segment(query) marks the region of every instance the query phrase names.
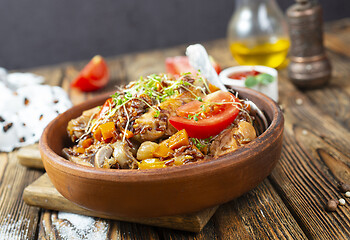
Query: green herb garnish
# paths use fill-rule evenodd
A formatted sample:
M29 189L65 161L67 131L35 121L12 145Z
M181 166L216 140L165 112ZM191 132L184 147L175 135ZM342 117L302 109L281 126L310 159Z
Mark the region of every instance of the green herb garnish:
M245 81L245 86L250 88L258 84L258 82L256 78L257 77L252 76L248 76Z
M210 138L202 139L194 138L190 138L193 144L201 151L203 151L207 146L208 148L208 146L212 139L212 137L208 137Z
M273 82L274 81L274 77L266 73L264 73L257 75L256 78L258 82L264 85L267 85Z
M248 76L245 81L245 86L249 88L250 88L254 86L259 84L263 85L267 85L271 83L275 80L275 78L269 74L265 73L261 73L256 76Z
M154 119L155 118L159 117L160 113L160 111L158 109L154 115Z

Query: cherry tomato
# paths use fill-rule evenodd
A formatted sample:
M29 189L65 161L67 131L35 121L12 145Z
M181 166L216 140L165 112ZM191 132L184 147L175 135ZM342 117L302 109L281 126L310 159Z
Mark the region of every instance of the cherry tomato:
M234 121L238 114L240 101L232 94L228 92L218 91L205 96L202 102L197 100L191 102L184 105L177 109L176 114L178 115L169 118L169 122L178 130L185 129L190 137L199 138L206 138L217 135Z
M103 87L108 84L109 78L109 73L107 65L105 61L101 56L97 55L97 56L93 57L89 63L85 66L79 74L73 81L71 84L71 86L87 92L90 91L94 91L99 89Z

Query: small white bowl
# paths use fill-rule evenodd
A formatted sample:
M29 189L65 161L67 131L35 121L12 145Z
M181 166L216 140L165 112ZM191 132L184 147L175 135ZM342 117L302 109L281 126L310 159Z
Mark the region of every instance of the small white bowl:
M278 71L273 68L268 67L264 66L254 65L256 66L236 66L224 69L219 75L220 79L224 85L233 86L245 87L245 80L236 80L228 77L234 73L247 72L254 70L262 73L266 73L274 77L275 79L273 82L267 85L258 84L250 88L256 90L263 93L271 98L275 101L277 102L278 100Z

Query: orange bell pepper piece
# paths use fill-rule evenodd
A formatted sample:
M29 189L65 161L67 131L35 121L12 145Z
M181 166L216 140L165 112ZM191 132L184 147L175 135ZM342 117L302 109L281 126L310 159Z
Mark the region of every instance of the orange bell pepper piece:
M77 153L82 154L85 152L85 149L81 147L76 147L75 150Z
M157 148L153 154L154 157L160 157L165 158L170 156L174 151L168 147L166 143L165 142L164 140L163 142L159 144Z
M139 169L150 169L163 168L167 167L164 162L165 161L160 161L157 159L145 159L147 160L143 160L139 163L138 164Z
M92 138L88 138L86 139L82 142L82 146L83 148L87 148L91 146L93 142L93 139Z
M168 143L168 147L173 150L183 146L189 145L189 140L188 135L185 129L182 129L173 135L167 140L166 140Z
M125 138L129 139L130 138L134 136L134 133L128 130L122 129L122 131L125 136Z
M180 147L184 146L189 145L189 140L188 135L185 129L182 129L173 135L168 139L161 142L153 154L154 157L160 157L165 158L171 156L172 153L174 153L173 149L174 150Z
M215 92L219 90L221 89L219 88L218 87L214 85L209 83L208 86L211 93Z
M98 127L93 133L93 136L96 140L101 141L102 136L101 131L102 130Z
M108 139L114 137L116 134L116 128L114 122L106 122L108 123L101 124L99 127L99 128L101 131L102 136L104 139Z

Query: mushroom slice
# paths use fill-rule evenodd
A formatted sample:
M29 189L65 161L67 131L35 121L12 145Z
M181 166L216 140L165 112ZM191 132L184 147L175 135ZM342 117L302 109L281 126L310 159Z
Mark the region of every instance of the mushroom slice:
M113 148L111 146L107 145L102 147L96 152L95 159L95 167L100 168L102 168L104 165L105 161L111 157L113 152Z
M213 142L210 147L210 152L215 156L213 157L218 157L229 152L235 151L239 146L237 141L234 137L234 133L235 129L225 129L225 130L221 132L218 136Z
M113 152L113 156L115 160L115 162L117 162L121 168L128 169L133 169L138 167L137 161L136 160L133 156L130 150L130 148L127 144L126 142L118 141L113 144L114 151Z

